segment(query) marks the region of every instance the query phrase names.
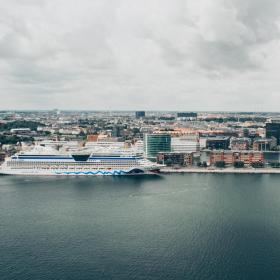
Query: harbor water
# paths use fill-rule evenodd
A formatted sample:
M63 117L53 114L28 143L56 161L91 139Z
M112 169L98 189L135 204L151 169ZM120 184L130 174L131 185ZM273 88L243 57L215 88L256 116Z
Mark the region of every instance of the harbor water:
M200 279L231 279L280 279L280 174L170 174L150 176L60 177L28 177L0 176L0 280L30 280L57 279L61 280L114 279Z

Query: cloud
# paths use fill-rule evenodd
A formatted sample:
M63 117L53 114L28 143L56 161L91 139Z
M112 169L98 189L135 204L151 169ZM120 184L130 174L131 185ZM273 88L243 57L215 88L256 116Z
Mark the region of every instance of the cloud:
M78 2L73 0L2 0L0 15L0 94L2 109L11 108L41 108L115 109L210 110L247 110L251 110L255 106L261 110L277 110L275 99L279 88L277 76L279 69L280 56L278 52L280 3L276 0L216 0L212 1L198 0L144 0L140 1L118 0L82 0ZM265 101L259 102L265 94Z

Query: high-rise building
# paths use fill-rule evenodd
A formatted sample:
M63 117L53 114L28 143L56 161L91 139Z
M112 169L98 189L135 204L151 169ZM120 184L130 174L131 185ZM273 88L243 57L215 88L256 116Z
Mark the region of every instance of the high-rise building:
M275 137L277 140L277 145L280 145L280 120L276 119L274 119L270 121L272 122L267 122L266 125L266 138L270 138Z
M170 134L145 134L144 137L144 152L146 157L151 160L156 160L157 154L160 152L170 152L171 150L171 138Z
M135 114L136 119L144 118L145 116L145 111L136 111Z
M121 137L122 135L122 128L120 126L116 125L115 125L112 130L111 135L113 137Z

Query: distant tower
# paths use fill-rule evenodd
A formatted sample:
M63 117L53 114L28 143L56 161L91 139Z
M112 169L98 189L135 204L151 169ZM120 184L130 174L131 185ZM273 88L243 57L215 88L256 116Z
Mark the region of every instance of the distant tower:
M136 119L144 118L145 116L145 111L136 111L135 114Z
M177 118L181 118L196 119L197 117L197 113L193 112L178 112L177 114Z
M244 128L243 131L243 137L248 138L249 138L250 133L248 128Z
M61 113L59 109L54 109L53 112L58 115L60 115L60 113Z

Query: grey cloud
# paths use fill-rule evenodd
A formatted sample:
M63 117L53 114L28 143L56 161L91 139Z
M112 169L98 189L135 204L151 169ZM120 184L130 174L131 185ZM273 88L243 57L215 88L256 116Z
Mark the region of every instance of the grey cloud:
M256 94L256 101L266 89L274 99L279 85L271 78L279 68L280 58L276 47L279 42L279 25L280 5L277 0L215 0L211 1L195 0L147 0L139 1L121 0L117 1L103 0L51 0L47 1L29 0L2 0L0 15L0 84L5 90L0 93L0 98L4 98L7 92L11 95L10 100L19 100L15 107L28 107L28 101L32 98L31 107L37 102L40 107L75 107L86 108L94 106L109 109L136 109L141 107L147 109L169 109L198 107L217 109L234 105L229 96L233 94L246 99L246 91L249 101ZM201 100L211 100L216 97L220 102L209 102L198 104ZM264 87L256 86L254 81L263 81ZM267 108L275 106L273 102L266 104ZM44 97L47 101L42 105L39 101ZM272 85L267 82L268 78Z
M156 39L159 43L163 50L164 58L169 65L181 65L186 61L191 61L196 65L206 70L221 71L226 70L226 74L230 71L239 71L250 70L263 66L259 62L254 60L251 54L257 47L279 39L279 25L280 6L278 2L273 0L265 1L260 0L254 1L219 1L211 1L207 8L214 8L214 11L210 11L201 4L200 14L193 20L192 32L187 31L177 35L175 39L167 33L158 35L165 38ZM177 39L181 40L181 37L185 37L187 41L192 39L192 44L179 48L175 45ZM206 13L211 14L205 17ZM174 28L174 33L178 30ZM222 6L223 2L226 5Z
M246 70L257 67L257 64L251 61L247 50L243 47L235 46L231 44L227 44L219 42L201 42L198 47L196 55L197 62L204 68L211 69L216 70L214 69L222 70L224 69L237 70L237 71L246 69Z

